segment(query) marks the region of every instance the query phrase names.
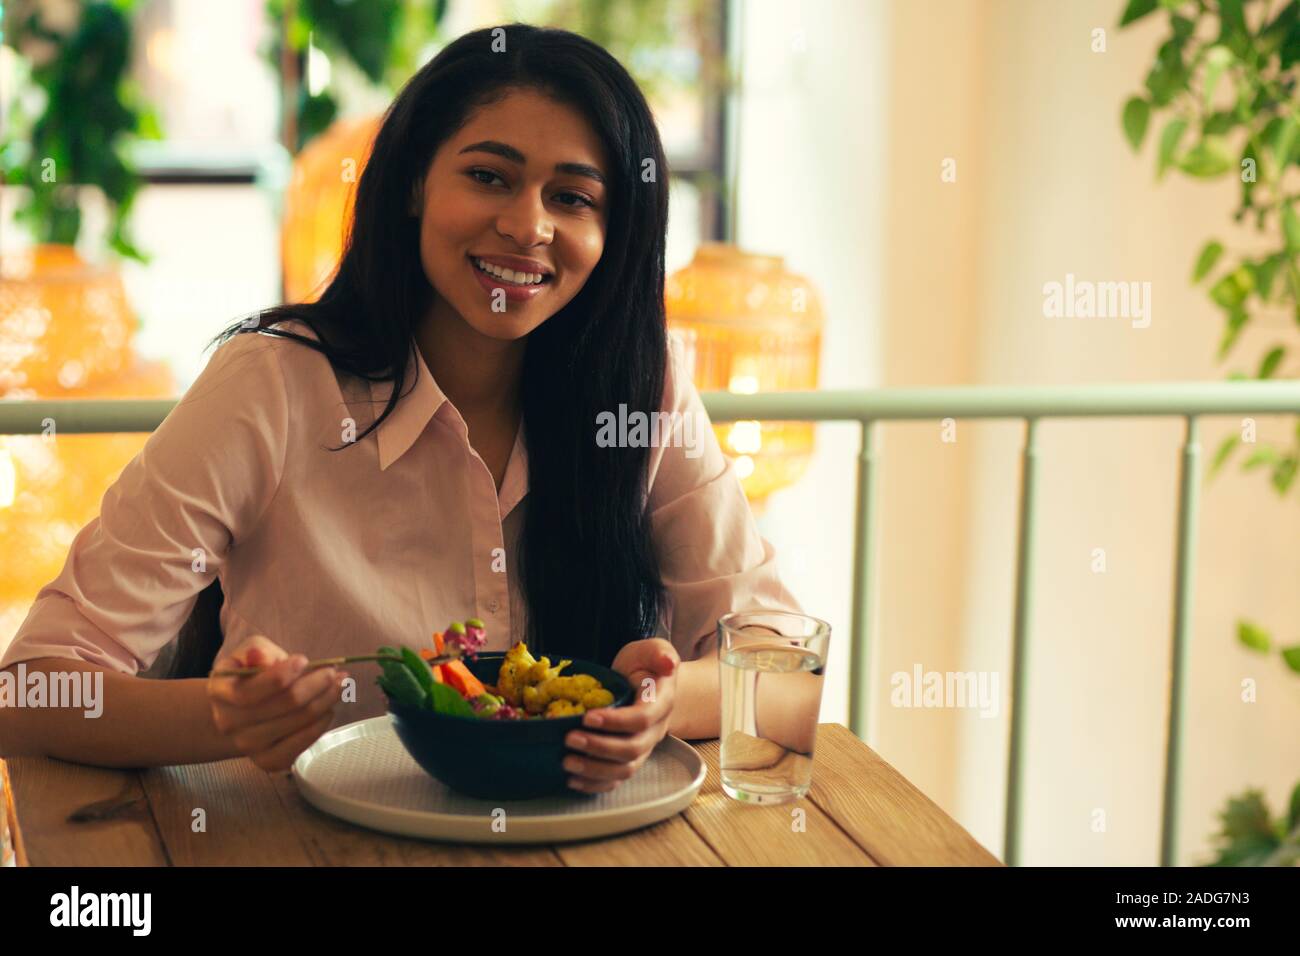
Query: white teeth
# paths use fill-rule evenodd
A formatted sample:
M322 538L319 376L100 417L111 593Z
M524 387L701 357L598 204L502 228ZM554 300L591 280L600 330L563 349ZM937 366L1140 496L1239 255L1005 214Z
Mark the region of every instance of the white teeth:
M513 284L530 285L539 284L544 280L545 276L541 274L524 273L497 266L476 257L471 260L480 270Z

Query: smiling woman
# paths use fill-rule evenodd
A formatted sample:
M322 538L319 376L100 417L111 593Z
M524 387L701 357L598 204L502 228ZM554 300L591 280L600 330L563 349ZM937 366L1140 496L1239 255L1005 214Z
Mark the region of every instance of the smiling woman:
M110 764L150 765L246 755L264 769L283 769L331 724L382 714L386 705L367 674L352 681L331 669L304 670L307 659L357 654L381 644L420 649L437 622L483 617L501 652L521 639L538 655L596 662L622 674L639 693L630 707L585 713L583 733L566 736L571 787L590 792L611 789L638 769L664 735L716 737L719 723L717 618L745 606L800 610L777 576L774 549L760 537L733 466L723 455L679 350L669 348L664 316L664 267L668 196L663 148L646 100L621 65L598 46L572 33L513 24L461 36L412 77L387 112L358 185L345 253L319 300L281 305L227 328L203 373L104 497L101 515L78 534L62 574L42 591L0 665L107 670L105 714L86 729L56 710L0 712L0 747ZM221 581L219 668L259 667L257 675L157 682L133 678L156 662L201 599ZM613 412L633 420L698 418L698 443L601 440L599 422Z
M299 318L319 334L319 347L344 371L393 378L394 390L374 429L395 407L412 341L436 384L463 420L469 442L500 488L516 435L528 448L528 506L519 546L518 569L526 599L530 647L608 663L628 641L652 636L667 608L645 501L650 457L646 447L600 448L595 441L595 416L621 405L650 414L662 407L668 358L663 299L668 190L665 179L640 177L645 159L662 171L667 163L649 105L625 69L604 50L574 33L515 24L472 32L454 41L409 81L387 113L358 186L354 222L336 275L317 303L288 305L261 315L259 329L293 337L268 325ZM520 283L520 273L550 277L538 284ZM219 337L250 331L246 322Z
M607 220L603 146L580 112L535 90L525 88L506 91L498 101L480 108L463 130L439 150L422 185L421 257L432 285L448 291L449 305L483 334L496 338L524 335L572 299L583 286L602 254ZM512 143L478 138L483 132L509 129ZM552 161L558 147L591 159ZM476 283L470 288L465 282L463 262L468 261ZM538 308L509 310L505 302L536 304Z

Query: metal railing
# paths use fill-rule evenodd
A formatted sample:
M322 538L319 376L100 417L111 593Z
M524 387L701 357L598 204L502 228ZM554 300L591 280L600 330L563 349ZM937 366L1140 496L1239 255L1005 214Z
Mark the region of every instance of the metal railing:
M1004 861L1013 866L1019 862L1024 773L1026 685L1039 476L1037 425L1044 418L1181 417L1187 422L1180 463L1171 660L1160 851L1161 865L1174 864L1186 704L1191 605L1200 477L1199 418L1206 415L1300 414L1300 382L1235 382L1132 384L1090 386L902 388L749 394L710 392L701 396L713 421L857 421L861 430L855 509L849 693L851 728L860 739L869 739L870 638L877 600L873 571L877 540L877 491L882 464L876 442L876 422L930 419L1020 419L1026 422L1019 515L1012 665L1011 720L1006 795ZM42 434L45 419L52 419L61 433L149 432L156 428L176 402L172 400L41 400L0 402L0 434Z

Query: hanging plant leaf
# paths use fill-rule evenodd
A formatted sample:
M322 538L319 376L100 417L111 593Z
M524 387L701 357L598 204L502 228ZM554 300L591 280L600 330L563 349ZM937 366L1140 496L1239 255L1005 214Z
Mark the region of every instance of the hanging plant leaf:
M1220 361L1225 357L1235 343L1245 325L1249 319L1249 314L1240 305L1228 309L1225 332L1220 342L1217 357Z
M1210 297L1217 304L1226 309L1231 309L1240 307L1253 287L1253 279L1249 271L1244 266L1240 266L1220 279L1210 288Z
M1157 0L1129 0L1120 20L1119 26L1123 27L1153 12L1157 7Z
M1188 125L1186 120L1179 118L1173 118L1164 128L1162 132L1157 155L1157 179L1161 178L1166 170L1174 161L1174 156L1179 142Z
M1242 470L1247 471L1252 470L1262 465L1273 465L1279 458L1279 454L1276 449L1271 446L1264 446L1251 453L1242 466Z
M1295 455L1288 455L1280 457L1274 464L1271 475L1271 481L1279 495L1285 495L1294 481L1300 461Z
M1298 135L1300 135L1300 123L1292 116L1288 115L1275 127L1273 136L1269 141L1272 147L1274 161L1278 170L1284 169L1294 153Z
M1283 231L1287 252L1293 254L1300 250L1300 218L1297 214L1292 204L1288 203L1282 207L1281 212Z
M1213 113L1205 119L1202 125L1202 133L1206 135L1224 135L1238 125L1238 120L1231 111L1219 111Z
M1260 364L1256 377L1260 379L1266 379L1270 378L1282 360L1285 354L1285 347L1281 346L1277 346L1272 349L1265 355Z
M1208 112L1212 107L1214 91L1222 74L1235 60L1234 54L1225 46L1217 45L1208 49L1205 53L1205 73L1203 79L1203 99L1205 108Z
M1226 462L1233 452L1241 443L1240 433L1234 432L1223 440L1216 452L1207 473L1207 478L1213 478Z
M1190 175L1200 178L1212 178L1220 175L1234 167L1235 157L1222 136L1207 136L1190 149L1179 163L1180 168Z
M1127 140L1135 153L1139 150L1147 128L1151 108L1145 99L1136 96L1129 98L1124 107L1122 117L1122 124Z
M1265 653L1271 649L1271 638L1265 630L1250 622L1243 619L1237 621L1237 633L1238 641L1243 645L1258 652Z
M1267 302L1271 294L1273 280L1283 256L1279 255L1273 255L1254 263L1245 263L1247 269L1251 272L1256 292L1262 301Z
M1175 31L1174 36L1167 40L1158 50L1156 63L1148 75L1146 85L1151 95L1151 103L1158 107L1167 106L1180 93L1185 89L1188 78L1188 71L1182 57L1182 50L1187 40L1187 35Z
M1198 282L1211 271L1223 252L1223 245L1216 240L1211 240L1202 249L1198 256L1193 270L1192 283Z
M1220 32L1219 42L1238 54L1244 56L1249 52L1251 37L1245 19L1242 0L1219 0Z
M1261 791L1252 789L1239 796L1229 798L1226 808L1220 812L1221 830L1216 836L1218 856L1209 866L1241 866L1258 865L1268 858L1280 843Z

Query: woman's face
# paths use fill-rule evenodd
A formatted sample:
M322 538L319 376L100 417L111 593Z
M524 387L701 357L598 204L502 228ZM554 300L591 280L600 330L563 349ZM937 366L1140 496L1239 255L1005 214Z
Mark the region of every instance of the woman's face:
M580 113L533 90L518 90L476 112L464 127L437 151L426 175L421 196L415 197L421 219L420 250L424 271L435 292L433 309L435 318L462 321L481 334L499 340L521 339L558 311L580 291L603 252L609 198L605 184L611 177L600 141ZM480 267L483 259L512 271L489 276Z

